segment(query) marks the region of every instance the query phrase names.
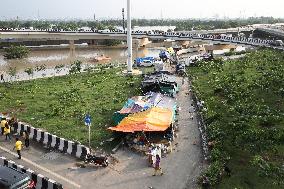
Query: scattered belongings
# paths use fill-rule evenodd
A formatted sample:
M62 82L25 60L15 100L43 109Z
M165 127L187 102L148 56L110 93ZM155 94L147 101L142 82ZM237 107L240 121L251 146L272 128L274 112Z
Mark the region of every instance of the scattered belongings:
M159 54L160 59L164 61L164 62L168 60L170 57L170 53L166 51L161 51Z
M90 163L104 167L107 167L109 163L108 161L108 157L105 155L98 156L90 154L87 154L85 158L84 163Z
M111 57L108 57L103 54L100 56L98 56L93 59L95 62L104 61L111 60Z
M185 76L186 75L186 71L185 64L181 62L177 64L176 67L176 73L180 76Z

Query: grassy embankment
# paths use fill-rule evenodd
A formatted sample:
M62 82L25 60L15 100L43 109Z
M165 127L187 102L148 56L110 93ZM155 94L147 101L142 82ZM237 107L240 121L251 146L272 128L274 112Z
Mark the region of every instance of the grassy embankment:
M140 85L141 77L137 76L129 77L119 74L121 70L117 69L111 69L109 70L69 75L58 77L19 82L7 85L0 84L0 97L1 101L0 112L8 112L25 122L29 123L38 128L42 128L61 137L82 142L87 145L87 129L84 125L84 116L88 111L92 118L92 131L91 129L92 146L98 146L104 140L111 137L111 133L105 129L112 125L112 116L115 111L120 109L129 96L140 94Z
M284 56L283 52L267 50L260 50L250 54L239 60L207 62L201 63L198 66L189 68L189 74L193 80L193 88L199 98L205 101L206 109L202 111L208 126L207 132L209 140L213 146L211 147L210 164L209 168L203 173L203 178L207 177L211 185L219 189L237 188L248 189L273 189L284 188L284 78ZM231 170L231 176L227 175L223 168L226 166Z

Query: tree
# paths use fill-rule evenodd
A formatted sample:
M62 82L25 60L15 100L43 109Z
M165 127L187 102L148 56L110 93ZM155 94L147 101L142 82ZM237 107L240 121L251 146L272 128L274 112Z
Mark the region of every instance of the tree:
M28 48L24 46L12 46L10 47L5 49L5 52L4 57L8 59L14 59L18 58L20 59L28 56L29 52L30 52Z
M70 70L69 69L69 74L73 74L80 73L82 68L82 61L79 60L75 60L72 64Z
M10 76L11 81L13 77L15 77L17 72L16 67L9 67L8 73Z
M24 70L29 76L33 76L34 71L33 68L27 68Z
M106 26L100 23L98 23L97 22L96 27L98 30L102 30L106 29Z
M107 40L104 40L103 44L107 46L114 46L118 45L122 43L121 40L109 39L105 39Z

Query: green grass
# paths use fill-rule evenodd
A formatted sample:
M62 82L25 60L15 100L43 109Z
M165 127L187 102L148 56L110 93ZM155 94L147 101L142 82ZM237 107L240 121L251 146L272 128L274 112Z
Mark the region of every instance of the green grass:
M68 75L60 77L47 78L13 83L6 86L2 84L0 86L0 97L1 101L0 112L8 112L20 120L31 124L35 127L44 129L61 137L82 142L83 144L87 144L87 129L84 125L84 114L90 113L92 120L91 139L93 147L98 146L104 140L112 136L112 133L105 129L113 124L111 119L114 112L120 109L129 96L140 94L140 76L128 77L120 74L120 69L105 70L107 71L84 73L73 75Z
M234 149L235 151L231 154L233 158L229 161L228 165L232 171L232 175L229 177L230 176L225 176L221 182L216 188L221 189L228 189L232 188L243 189L280 189L281 187L277 185L273 185L271 179L264 177L260 177L257 173L258 169L250 164L249 160L251 159L251 155L248 153L240 150Z
M193 88L198 97L204 101L208 110L202 113L206 120L208 127L208 135L209 141L215 141L214 153L211 153L211 163L215 165L206 170L204 174L210 178L215 188L222 189L232 188L245 189L265 189L269 188L273 189L284 188L283 183L284 173L283 168L279 175L275 174L274 168L281 168L284 161L284 85L284 56L282 52L267 50L258 50L239 60L232 60L224 62L205 62L201 63L196 67L190 67L188 71L193 81ZM216 182L218 173L223 168L218 166L225 164L231 169L232 173L231 178L224 173L220 182ZM260 163L255 163L255 157L261 157L268 166L263 169ZM272 183L282 181L282 186ZM265 174L261 174L264 170Z

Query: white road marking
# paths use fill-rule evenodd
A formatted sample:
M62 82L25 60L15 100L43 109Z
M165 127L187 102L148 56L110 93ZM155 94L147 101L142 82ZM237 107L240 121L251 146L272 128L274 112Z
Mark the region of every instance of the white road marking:
M22 160L29 164L30 164L35 167L44 171L62 180L76 187L77 188L81 188L81 186L72 181L69 180L64 177L61 176L56 173L53 172L48 169L37 164L27 159L22 157ZM0 149L16 157L19 156L16 153L12 152L6 148L0 146Z

